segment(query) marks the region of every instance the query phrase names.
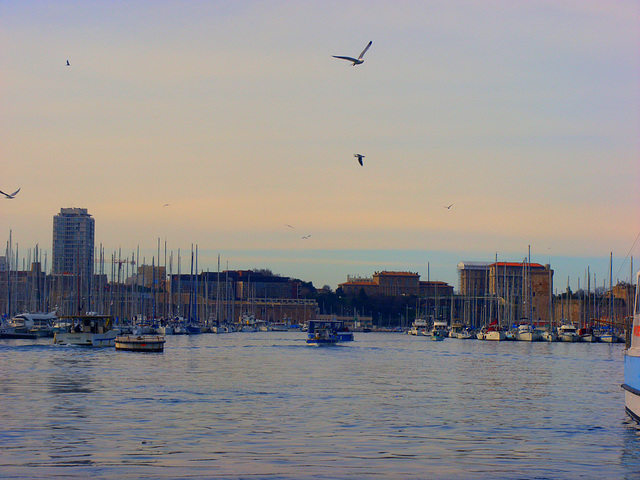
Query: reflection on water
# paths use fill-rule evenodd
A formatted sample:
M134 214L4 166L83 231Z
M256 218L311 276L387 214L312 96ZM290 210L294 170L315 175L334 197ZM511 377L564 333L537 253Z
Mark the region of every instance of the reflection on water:
M625 424L622 449L620 455L620 463L625 466L626 478L640 478L640 426L635 422L630 419L626 419Z
M640 472L640 444L636 426L625 419L622 389L622 356L616 345L504 343L454 340L431 342L400 334L358 334L355 342L331 348L307 347L302 333L270 332L266 333L168 337L163 355L55 346L42 341L27 349L27 341L0 343L1 404L0 475L4 478L49 478L53 476L85 478L315 478L448 478L453 479L510 478L635 478Z

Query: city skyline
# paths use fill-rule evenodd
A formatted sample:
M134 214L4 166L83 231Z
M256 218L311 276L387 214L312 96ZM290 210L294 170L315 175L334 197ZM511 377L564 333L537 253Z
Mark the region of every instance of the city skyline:
M630 277L630 257L640 258L639 82L637 28L640 12L637 2L560 1L549 4L531 1L488 5L484 2L354 2L188 3L6 2L0 5L7 41L2 44L2 172L0 191L21 193L11 200L0 199L0 239L12 238L23 250L39 245L51 254L51 218L62 208L86 208L96 221L95 242L109 252L141 250L150 259L159 241L175 251L199 245L200 270L216 270L218 254L230 269L269 268L275 273L335 287L350 275L368 276L376 270L414 271L457 287L457 263L469 261L521 261L531 248L532 261L553 266L555 289L565 288L568 278L574 291L588 267L600 283L609 276L609 253L613 252L613 282ZM363 64L354 67L332 55L356 54L372 39ZM353 156L357 153L367 157L362 167Z
M351 277L364 279L371 278L378 272L401 272L418 274L421 280L443 281L459 292L459 266L461 262L490 264L507 262L524 263L528 261L528 255L516 258L503 258L497 255L490 259L458 259L456 263L438 265L437 274L432 274L430 261L426 263L423 270L409 267L420 267L420 263L407 261L386 262L372 259L368 262L361 261L356 274L345 271L344 277L331 281L320 282L297 271L291 256L283 263L291 265L286 271L280 271L272 266L281 264L276 257L271 264L252 265L245 255L241 258L241 266L235 266L215 251L193 244L182 247L173 247L158 237L154 247L136 245L130 249L120 247L115 250L110 250L96 240L93 255L95 273L104 272L112 282L114 273L121 279L133 277L138 267L167 267L166 274L188 273L191 268L191 254L195 254L194 273L215 272L220 264L220 271L270 270L275 275L293 278L312 283L319 289L327 285L334 290ZM531 264L549 265L553 273L554 294L562 293L569 286L573 291L600 288L608 289L611 270L611 283L615 285L621 282L634 282L638 264L629 254L623 258L615 258L612 253L607 258L592 258L592 263L584 268L582 275L577 274L572 278L559 276L550 256L544 261L538 261L532 257ZM12 264L14 269L17 255L17 270L31 270L30 262L40 261L40 267L49 275L54 268L52 252L38 243L30 246L19 242L12 235ZM356 265L356 261L338 257L334 259L321 258L323 264ZM60 208L61 213L87 209L75 208ZM362 265L379 265L367 272ZM6 247L0 258L6 259ZM403 252L409 256L418 252ZM54 239L55 235L55 221L59 214L54 217ZM80 212L91 217L90 212ZM453 277L447 270L454 270ZM117 273L119 263L122 271ZM631 273L632 261L635 266ZM101 248L104 254L101 261ZM440 271L448 272L441 276ZM391 263L398 268L389 267ZM566 264L560 268L567 268Z

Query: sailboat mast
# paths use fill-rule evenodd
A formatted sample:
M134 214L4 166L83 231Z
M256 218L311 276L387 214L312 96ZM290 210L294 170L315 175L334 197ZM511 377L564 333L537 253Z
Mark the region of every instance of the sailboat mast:
M611 327L613 328L613 301L612 280L612 252L610 252L609 279L610 279L609 298L609 319Z
M218 253L217 271L216 292L216 325L219 325L219 310L220 288L220 256Z

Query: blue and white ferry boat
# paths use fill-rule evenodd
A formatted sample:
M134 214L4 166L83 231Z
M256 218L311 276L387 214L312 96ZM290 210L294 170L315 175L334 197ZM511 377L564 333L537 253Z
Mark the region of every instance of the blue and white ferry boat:
M622 387L625 391L625 410L636 421L640 422L640 286L637 284L640 279L640 271L636 275L636 289L635 293L633 323L630 331L626 334L627 342L624 360L624 383Z
M353 333L346 328L343 321L335 320L311 320L308 324L308 333L307 344L323 345L328 345L340 342L354 341Z

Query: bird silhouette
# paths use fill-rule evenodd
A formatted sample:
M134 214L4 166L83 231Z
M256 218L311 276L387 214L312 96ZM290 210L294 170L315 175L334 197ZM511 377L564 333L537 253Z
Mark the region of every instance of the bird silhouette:
M360 165L363 166L363 158L365 158L365 156L360 154L354 154L354 158L355 157L357 158Z
M167 207L171 205L168 203L166 204L164 204L163 207Z
M447 206L444 206L444 208L449 209L454 205L452 204L451 204Z
M70 66L69 60L66 61L66 66Z
M364 62L363 57L372 44L372 41L370 41L359 56L356 58L345 56L333 56L334 58L343 59L352 62L352 66L358 65L363 63Z
M285 224L286 227L294 229L293 228L295 227L291 226L293 225Z
M309 235L307 235L300 238L304 239L307 239L311 237L310 233Z
M20 188L14 192L10 194L8 194L4 192L0 191L1 194L5 195L5 199L14 199L16 195L20 190Z

